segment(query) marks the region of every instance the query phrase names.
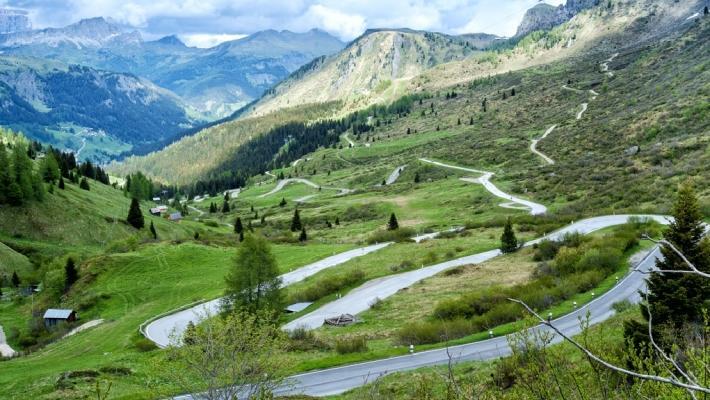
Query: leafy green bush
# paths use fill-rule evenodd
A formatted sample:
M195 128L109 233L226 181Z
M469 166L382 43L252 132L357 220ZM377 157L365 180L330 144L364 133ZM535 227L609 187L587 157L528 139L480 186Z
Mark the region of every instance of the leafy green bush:
M370 244L378 243L395 242L402 242L410 240L411 237L415 235L415 231L410 228L400 228L393 230L380 230L373 233L366 241Z
M474 332L473 326L471 322L465 319L457 319L453 320L444 320L422 321L407 324L396 332L398 343L405 345L430 344L463 337Z

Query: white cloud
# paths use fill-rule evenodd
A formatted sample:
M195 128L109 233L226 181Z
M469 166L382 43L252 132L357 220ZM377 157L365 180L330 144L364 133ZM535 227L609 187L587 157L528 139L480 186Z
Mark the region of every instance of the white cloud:
M306 24L310 22L312 27L317 27L336 35L343 39L349 40L363 33L367 26L365 18L359 14L342 12L338 10L330 8L320 4L316 4L310 6L302 18L301 23L305 22Z
M502 35L512 35L526 10L538 3L538 0L62 0L0 0L0 4L29 10L34 25L38 27L61 26L74 22L81 18L104 16L140 29L148 37L158 37L171 34L182 35L189 42L195 34L194 44L207 45L212 39L224 34L233 35L267 29L306 31L314 27L323 29L346 40L356 37L368 28L404 27L450 33L487 32ZM558 5L565 0L545 0L549 4Z
M202 33L200 34L182 34L178 36L185 44L191 47L206 48L210 48L218 45L224 42L240 39L248 36L244 34L210 34Z
M525 13L529 9L540 2L537 0L508 0L504 1L496 0L479 0L472 16L466 24L460 27L452 29L456 33L476 33L480 32L491 33L501 36L513 36ZM556 6L565 2L565 0L547 0L546 3Z

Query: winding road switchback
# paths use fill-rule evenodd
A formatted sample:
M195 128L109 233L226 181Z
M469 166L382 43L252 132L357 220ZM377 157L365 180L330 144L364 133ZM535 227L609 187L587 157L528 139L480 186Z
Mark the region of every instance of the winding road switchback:
M456 363L465 361L489 360L510 355L511 351L506 335L477 342L394 357L321 370L291 376L286 383L275 391L276 395L301 395L322 396L335 395L369 383L385 375L424 367L447 364L450 360ZM610 290L589 303L572 312L552 321L555 326L566 335L572 336L581 332L581 321L589 313L589 325L595 325L614 315L613 304L626 300L636 303L640 301L639 291L645 290L645 273L654 268L656 259L663 257L656 246L626 277L622 279ZM576 231L588 233L611 226L626 223L631 215L615 215L591 218L575 222L545 238L560 238L565 233ZM538 325L531 331L548 333L553 336L554 343L564 340L546 326ZM654 215L636 215L640 217L649 218L664 224L668 223L669 217ZM176 400L194 399L193 395L175 396ZM544 239L540 238L528 245Z
M553 125L545 131L545 132L539 139L535 139L531 140L530 151L539 156L545 160L549 165L555 164L555 161L546 155L536 149L536 147L539 141L547 137L558 125Z
M482 263L501 254L500 250L496 249L451 260L434 265L372 280L353 290L344 296L286 324L283 329L290 331L299 328L314 329L323 325L325 319L345 314L356 315L368 309L376 301L386 299L400 290L409 287L415 283L449 269L465 265ZM554 240L562 238L566 233L575 232L587 234L607 227L626 223L631 215L617 215L591 218L573 223L545 237L528 242L526 246L532 245L546 239ZM661 223L667 223L666 217L647 215L641 217L653 219Z
M482 176L478 178L460 178L462 181L484 185L484 188L497 197L502 198L510 202L519 204L529 209L531 215L538 215L546 213L547 209L544 205L516 197L504 192L494 185L490 180L494 174L490 172L452 165L430 160L424 158L420 158L421 161L447 168L482 174ZM512 208L506 204L501 206L508 208Z

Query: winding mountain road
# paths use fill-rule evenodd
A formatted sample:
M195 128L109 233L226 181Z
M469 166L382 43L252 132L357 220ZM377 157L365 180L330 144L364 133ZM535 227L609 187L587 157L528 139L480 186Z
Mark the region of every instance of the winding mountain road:
M276 187L269 192L261 195L258 197L263 198L269 196L278 192L284 188L287 185L291 183L301 183L312 187L318 189L318 188L335 190L339 191L339 195L351 193L355 190L350 189L321 186L307 179L299 178L289 178L278 181Z
M370 281L353 290L346 295L312 312L294 320L285 325L284 329L289 331L299 328L314 329L323 325L325 319L345 314L356 315L370 308L371 304L395 294L400 290L409 287L415 283L449 269L470 264L478 264L491 259L502 253L497 249L467 256L399 274L388 276ZM577 232L587 234L607 227L626 223L631 215L617 215L592 218L576 222L545 237L528 242L526 246L534 245L544 239L556 240L571 232ZM666 223L666 217L649 215L639 217L652 218L661 223Z
M146 337L163 349L171 343L171 337L173 333L178 337L182 335L189 322L198 323L207 315L217 314L220 310L222 299L218 298L154 320L146 325L144 332ZM321 271L346 262L358 257L377 251L392 244L392 241L368 246L351 250L331 256L284 274L280 276L283 287L305 279Z
M539 156L545 160L549 165L555 164L555 161L546 155L536 149L536 147L539 141L546 138L558 125L553 125L545 131L545 133L538 139L534 139L531 141L530 148L531 152Z
M484 188L494 195L514 203L516 203L530 209L530 214L534 215L538 215L546 213L547 209L544 205L536 203L513 196L504 192L494 185L490 180L494 174L490 172L463 167L443 163L423 158L420 158L420 161L436 165L441 167L482 174L482 176L478 178L460 178L460 180L472 183L482 184ZM506 204L506 208L512 208Z
M371 382L382 376L397 372L438 365L446 365L450 359L455 363L466 361L488 360L511 355L511 350L506 336L500 336L488 340L383 359L321 370L291 376L286 383L275 391L275 395L298 395L323 396L336 395ZM655 267L655 259L663 257L656 246L627 276L622 279L610 290L589 303L570 313L553 320L553 324L566 335L572 336L582 332L580 321L589 313L589 325L595 325L614 315L613 304L626 300L636 303L640 301L639 291L645 290L645 273ZM631 215L615 215L591 218L576 222L546 237L547 238L558 238L568 232L577 231L588 233L611 226L625 223ZM564 340L546 326L539 325L530 329L552 335L555 343ZM639 215L664 224L668 223L668 217L653 215ZM489 258L493 252L485 252L478 255L465 257L471 259L476 256L482 259ZM184 395L173 398L177 400L194 399L193 395ZM527 244L531 245L543 238ZM337 301L348 298L350 294Z
M576 118L578 120L580 120L582 117L583 113L587 111L588 107L588 103L582 103L581 106L581 110L577 113Z

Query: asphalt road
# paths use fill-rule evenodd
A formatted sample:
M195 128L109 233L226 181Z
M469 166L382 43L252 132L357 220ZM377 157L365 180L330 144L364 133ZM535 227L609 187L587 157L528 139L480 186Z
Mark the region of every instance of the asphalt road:
M547 163L551 165L555 163L555 161L546 155L536 149L536 147L539 141L545 138L555 129L557 125L553 125L545 131L545 133L538 139L532 139L530 146L530 151L544 159Z
M0 326L0 357L12 357L17 353L6 343L6 339L5 334L2 328L2 326Z
M325 396L338 394L363 385L388 374L430 366L448 364L450 356L454 362L494 359L510 355L511 349L505 336L501 336L479 342L420 352L407 355L299 374L289 378L286 384L276 390L276 395L291 395L302 394L314 396ZM635 270L622 279L612 289L575 311L553 320L554 325L567 335L572 336L581 332L580 320L589 313L589 324L594 325L607 319L614 314L612 307L615 303L626 300L636 303L640 300L639 291L645 289L645 274L636 271L649 271L654 267L656 258L662 257L657 246L639 263ZM549 239L559 238L566 233L574 231L589 233L606 227L625 223L630 215L616 215L591 218L574 223L545 237ZM540 332L546 332L553 336L553 343L563 340L547 327L540 325L531 329ZM668 222L667 217L651 215L642 215L664 224ZM179 400L193 399L192 394L174 397ZM483 258L489 257L492 251L478 254ZM543 238L527 243L533 244Z
M168 346L171 342L172 335L181 336L189 322L197 323L209 315L217 314L220 310L222 298L218 298L159 318L147 324L144 330L145 336L161 348ZM300 281L323 270L346 262L350 260L379 250L393 243L387 242L368 246L351 250L331 256L282 275L280 277L284 286Z
M520 204L530 209L530 213L533 215L537 215L546 213L547 209L544 205L536 203L513 196L504 192L495 186L490 180L494 174L491 172L452 165L423 158L420 158L421 161L443 167L453 169L481 174L483 175L478 178L461 178L461 180L472 183L482 184L484 188L494 195L514 203Z
M217 298L155 319L146 325L143 331L146 337L158 346L163 348L169 345L173 336L180 337L185 330L189 322L198 323L208 315L213 315L220 312L222 298ZM283 287L305 279L321 271L341 264L353 259L379 250L393 244L393 242L387 242L367 246L351 250L334 255L297 269L280 276ZM440 232L417 235L411 239L418 243L438 236ZM453 228L448 231L457 230L461 228Z
M496 249L464 257L394 275L387 276L367 282L346 295L288 323L282 328L289 331L298 328L314 329L323 325L324 319L345 314L355 315L367 310L375 302L396 294L399 290L409 287L417 282L451 268L471 264L481 263L500 255L500 251ZM545 237L528 242L526 247L545 239L558 239L567 233L576 231L585 234L611 226L626 223L630 215L613 215L586 219L571 224ZM662 223L666 223L666 217L645 215L643 217L652 218Z
M263 198L276 193L281 190L287 185L291 183L301 183L312 187L318 189L318 188L327 189L338 190L340 194L345 194L353 192L353 189L339 188L321 186L307 179L299 178L291 178L278 181L277 185L270 192L263 194L258 197Z
M388 177L385 182L386 185L390 185L396 182L402 172L406 166L407 165L404 165L397 167Z

